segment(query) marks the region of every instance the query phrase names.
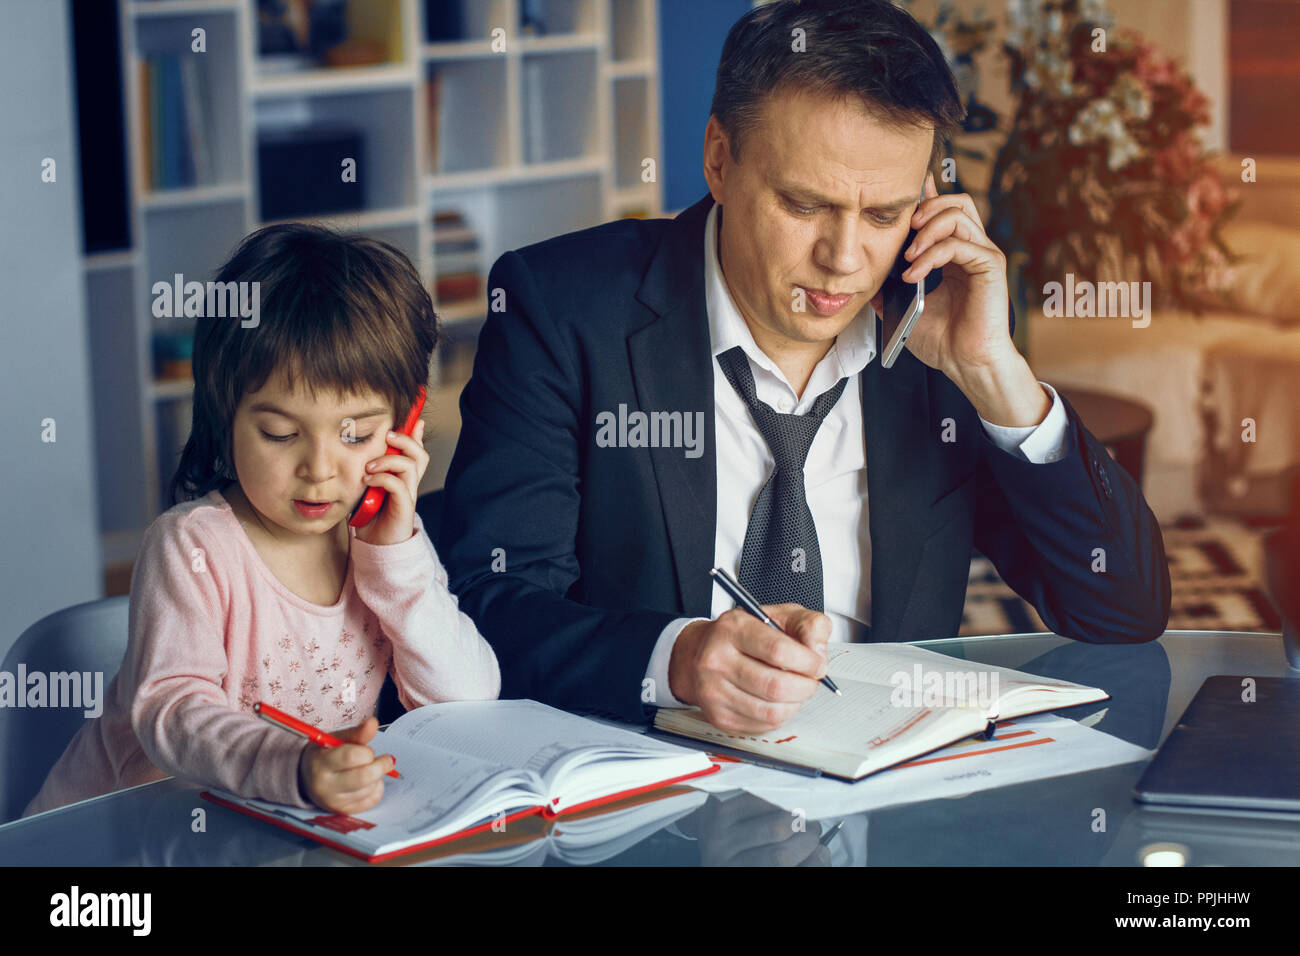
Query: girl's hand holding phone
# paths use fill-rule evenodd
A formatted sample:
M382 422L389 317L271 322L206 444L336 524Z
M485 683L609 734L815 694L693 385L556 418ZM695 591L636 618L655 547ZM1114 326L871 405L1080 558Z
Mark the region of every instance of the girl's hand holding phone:
M362 812L379 804L384 792L384 776L395 767L395 759L390 755L376 756L367 744L376 734L379 724L375 716L369 716L361 725L338 731L332 735L346 743L333 747L323 747L309 742L300 759L299 782L303 795L320 808L336 813L351 814Z
M411 538L414 532L415 503L420 482L428 466L429 456L421 444L425 424L422 419L416 426L413 437L392 430L386 435L387 445L399 450L401 454L385 455L367 462L364 480L366 489L377 488L387 492L385 503L376 517L357 531L357 538L369 544L382 545L401 543Z

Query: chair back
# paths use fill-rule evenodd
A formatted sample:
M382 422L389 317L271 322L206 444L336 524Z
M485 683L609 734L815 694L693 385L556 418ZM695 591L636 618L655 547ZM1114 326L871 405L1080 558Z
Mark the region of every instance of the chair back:
M0 823L17 818L40 789L48 773L86 719L89 701L82 697L83 688L99 694L95 704L102 712L109 685L121 666L128 642L128 596L120 596L76 605L48 615L27 628L8 652L0 669L14 678L15 705L0 707ZM39 680L45 683L44 706L17 706L29 703ZM83 674L91 674L91 687L84 688ZM102 684L94 680L95 674L102 674Z

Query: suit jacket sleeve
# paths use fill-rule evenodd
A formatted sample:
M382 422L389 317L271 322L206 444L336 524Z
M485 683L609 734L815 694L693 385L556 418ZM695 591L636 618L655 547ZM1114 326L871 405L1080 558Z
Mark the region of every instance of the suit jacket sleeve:
M565 597L584 571L574 548L581 517L580 481L588 412L585 382L592 370L583 366L575 338L557 319L567 311L561 296L544 303L528 266L516 252L505 253L492 268L488 288L504 291L504 311L490 312L480 336L472 376L461 397L462 428L447 479L441 546L453 591L493 648L501 668L501 698L531 698L568 710L605 713L629 721L646 720L640 697L647 664L659 634L678 613L591 607Z
M981 465L978 472L975 546L990 558L1007 584L1037 609L1046 626L1062 636L1093 643L1139 642L1157 639L1167 626L1171 596L1170 577L1159 527L1135 481L1111 458L1104 446L1083 427L1076 412L1065 402L1068 419L1065 456L1057 461L1037 464L998 448L981 429Z

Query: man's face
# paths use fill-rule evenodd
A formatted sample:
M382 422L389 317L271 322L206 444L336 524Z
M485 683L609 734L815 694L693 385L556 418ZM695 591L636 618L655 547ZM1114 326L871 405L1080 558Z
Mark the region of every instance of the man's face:
M392 426L392 414L384 398L372 392L339 396L327 390L311 397L300 378L291 392L282 377L274 374L260 390L244 395L234 417L232 438L234 463L241 490L257 512L284 531L299 535L324 533L346 519L366 489L363 480L365 464L385 453L387 432Z
M706 131L705 168L713 199L724 207L720 256L728 288L751 328L756 322L775 346L831 342L880 289L902 247L922 189L933 142L932 129L887 127L856 103L794 91L768 96L759 122L743 141L742 165L732 161L725 133L712 116Z

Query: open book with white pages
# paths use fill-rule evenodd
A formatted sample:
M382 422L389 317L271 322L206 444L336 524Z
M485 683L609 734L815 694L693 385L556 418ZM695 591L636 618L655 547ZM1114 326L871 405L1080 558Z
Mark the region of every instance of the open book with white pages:
M883 644L831 644L827 672L842 693L840 697L822 687L779 730L761 735L727 734L716 729L702 718L698 709L659 709L655 717L656 729L802 767L852 781L982 732L989 734L997 721L1110 698L1102 689L949 657L911 644Z
M207 799L312 838L373 863L433 846L441 841L502 827L525 816L561 817L717 771L706 754L593 721L528 700L443 702L407 712L368 744L376 754L390 753L396 758L400 779L386 778L384 798L373 809L350 815L292 807L212 789L201 794Z

